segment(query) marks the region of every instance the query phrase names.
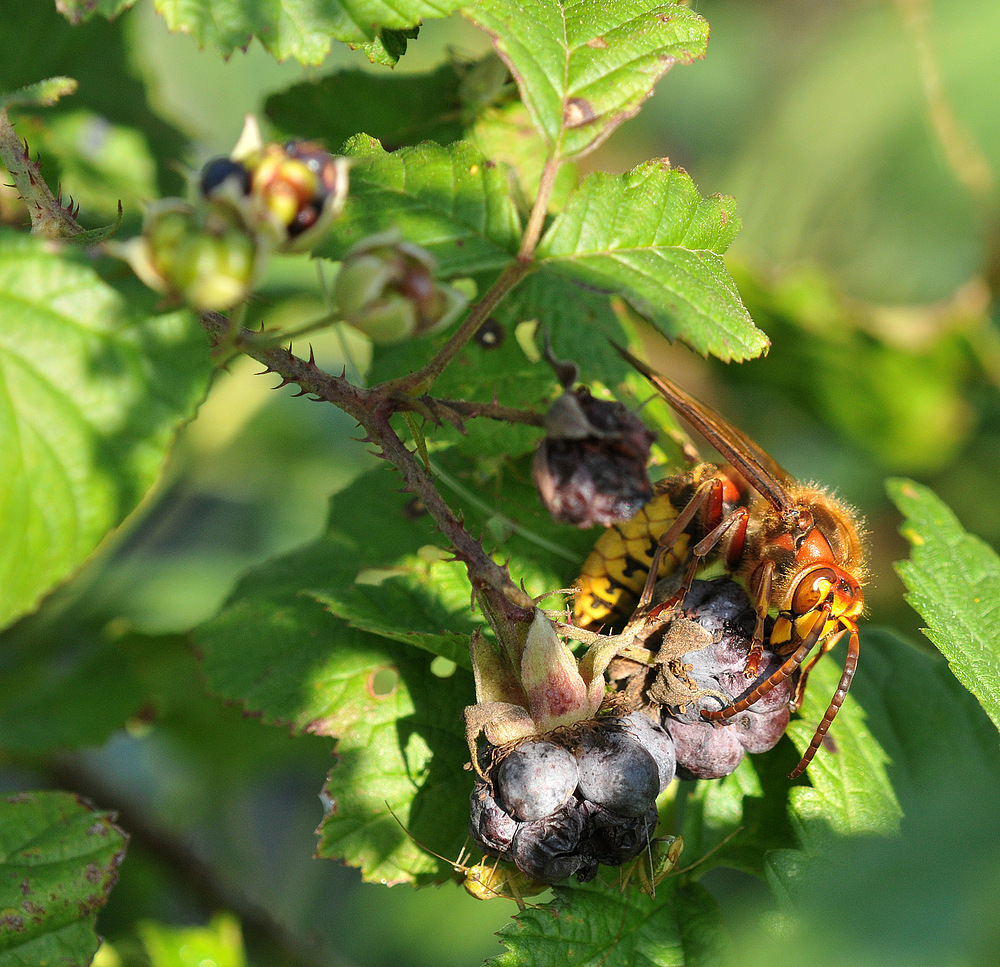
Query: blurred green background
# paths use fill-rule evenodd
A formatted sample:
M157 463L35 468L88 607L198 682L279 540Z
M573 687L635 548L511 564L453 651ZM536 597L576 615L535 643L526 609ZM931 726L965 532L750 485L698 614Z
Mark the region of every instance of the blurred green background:
M707 59L669 73L637 118L621 127L585 166L620 171L656 155L686 167L703 193L734 194L745 225L729 258L751 313L774 342L768 358L730 367L696 357L683 347L650 347L658 365L740 424L796 476L832 485L867 518L873 563L868 619L919 640L919 620L906 606L890 563L907 553L881 484L887 475L906 474L928 483L948 502L968 529L1000 547L997 480L1000 475L1000 344L984 281L997 222L994 176L1000 167L1000 7L985 0L936 2L705 0L694 5L713 25ZM137 832L99 929L127 959L134 918L199 923L219 903L239 909L254 964L471 965L500 950L493 935L515 909L505 902L476 903L453 885L421 892L360 884L356 872L310 858L322 810L318 794L331 763L331 743L267 729L202 696L192 658L190 694L152 724L139 720L107 744L65 760L0 768L0 786L17 787L35 779L62 783L122 809ZM327 497L369 464L349 419L331 408L306 405L242 359L219 374L197 420L184 431L156 498L54 604L149 633L183 631L215 611L241 571L320 532ZM226 63L166 29L147 1L119 21L133 70L147 83L150 109L189 140L174 156L191 170L233 145L247 112L258 112L267 94L344 67L367 67L363 55L341 48L319 69L276 63L255 44ZM320 313L320 281L311 265L277 263L251 307L249 319L274 324ZM486 38L455 18L427 24L396 71L431 70L450 49L474 57L489 48ZM946 119L969 138L959 171L935 128L925 94L930 68L939 72ZM363 342L330 332L315 339L317 361L330 370L365 365ZM736 917L766 900L742 878L715 877L720 903ZM76 28L79 48L109 27L96 22ZM136 176L137 193L154 175ZM358 924L384 924L384 929L359 931ZM67 162L63 186L75 190ZM967 835L982 834L981 815Z

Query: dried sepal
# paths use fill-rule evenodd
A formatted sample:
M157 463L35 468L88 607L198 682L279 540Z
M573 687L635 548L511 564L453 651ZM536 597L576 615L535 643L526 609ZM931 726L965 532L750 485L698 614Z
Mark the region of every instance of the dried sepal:
M555 520L582 527L598 524L608 526L631 518L653 495L646 468L654 435L631 410L620 403L595 398L585 386L566 388L551 406L545 418L545 436L538 446L533 463L533 477L543 502Z

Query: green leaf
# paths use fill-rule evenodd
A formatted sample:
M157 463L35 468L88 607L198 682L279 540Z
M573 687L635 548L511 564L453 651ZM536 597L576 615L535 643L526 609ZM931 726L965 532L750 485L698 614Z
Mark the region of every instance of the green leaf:
M210 689L272 723L289 724L298 731L337 737L338 766L331 772L325 793L332 804L321 831L320 855L341 858L361 868L366 879L396 881L418 877L451 875L450 868L412 841L389 812L390 807L411 834L439 854L457 857L465 838L472 779L462 767L468 759L461 711L476 698L467 658L468 634L486 623L470 611L470 588L462 567L441 559L444 543L427 514L417 514L394 473L379 466L332 499L327 532L315 542L251 572L238 587L220 614L194 632ZM478 503L450 494L474 534L484 529L501 554L527 560L529 551L546 561L531 534L506 532L499 538L489 491L477 488ZM542 564L523 574L530 589L564 586ZM447 656L461 666L444 679L432 672L432 653ZM529 493L529 483L504 488L505 495ZM500 509L519 518L518 505L505 501ZM562 563L567 572L577 566L573 559ZM541 516L538 501L532 496L534 514Z
M668 2L653 6L641 0L618 0L597 4L574 0L534 0L530 4L514 6L502 0L484 0L465 9L466 16L493 36L496 49L509 66L534 123L557 158L577 157L599 145L617 126L635 114L663 74L676 63L687 63L704 55L708 38L708 23L687 7Z
M60 0L56 8L74 25L82 23L97 15L112 19L131 7L136 0Z
M191 34L199 44L211 48L224 57L246 47L254 36L278 60L293 58L305 64L319 64L329 52L333 39L355 46L366 45L378 39L384 27L396 32L414 27L423 20L447 17L458 5L458 0L402 0L389 4L376 0L335 0L329 3L303 5L287 0L268 0L264 4L235 0L156 0L156 6L171 30ZM373 51L383 63L400 53L399 34L385 35Z
M244 967L246 961L244 953L239 921L230 914L217 914L207 927L174 927L148 922L139 925L139 931L152 967Z
M733 960L733 951L718 909L708 892L694 883L677 887L677 880L667 879L658 887L655 901L631 888L623 893L616 886L607 887L599 881L571 888L557 887L554 902L518 914L515 924L504 927L498 935L508 951L487 962L490 967L546 967L570 963L577 967L630 967L637 964L667 967L679 965L723 967Z
M468 630L462 631L441 630L455 625L457 616L454 609L450 614L439 597L444 585L450 584L453 596L457 594L466 605L471 597L464 566L453 562L438 561L423 568L416 567L409 577L384 577L376 583L356 583L350 586L320 588L305 591L328 608L332 614L347 621L350 626L444 657L471 671L469 651L469 637L475 625L469 616ZM424 587L434 587L436 595L430 598Z
M42 595L71 574L141 501L157 478L177 428L191 417L208 383L209 363L205 339L188 313L153 314L138 285L129 299L103 282L87 258L76 252L51 253L39 241L7 232L0 246L0 303L5 321L0 339L0 491L0 584L5 590L0 607L0 627L35 607Z
M90 964L100 942L94 930L97 910L104 905L117 878L117 868L125 854L125 837L112 823L109 814L94 811L70 794L57 792L8 794L0 800L0 967L52 964L85 967Z
M330 808L321 828L320 856L341 859L362 869L366 880L397 882L438 870L441 864L410 839L389 812L390 807L414 835L431 844L436 851L456 855L465 836L471 780L461 767L468 757L462 725L462 709L475 699L471 675L460 669L444 680L430 673L430 656L387 639L352 629L317 603L297 596L289 587L282 588L281 562L269 571L265 568L239 587L222 614L195 633L209 686L216 694L238 701L268 722L289 723L299 731L338 737L336 765L324 791Z
M925 633L947 659L955 675L976 697L995 725L1000 729L1000 646L996 633L1000 600L1000 560L992 549L979 539L967 533L946 505L930 490L910 481L894 480L886 485L890 496L906 519L901 531L912 546L910 561L897 563L896 568L908 590L907 599L928 624Z
M404 238L425 248L437 258L439 275L443 277L501 269L512 261L519 243L520 220L510 195L505 171L487 160L473 145L461 141L444 148L430 142L390 153L365 135L351 140L347 154L356 161L351 174L351 192L343 214L334 224L325 241L316 247L316 255L339 259L360 239L398 227Z
M490 340L474 339L436 381L432 392L436 397L488 403L495 398L505 406L543 413L558 393L558 383L550 366L542 360L542 326L548 331L556 358L579 361L582 382L615 386L625 375L628 369L608 341L623 339L622 329L605 296L591 292L566 279L536 273L522 282L496 309L489 323ZM449 439L465 454L495 459L499 452L514 459L535 448L542 432L536 427L481 418L465 420L462 434L428 430L428 435L436 440ZM400 376L419 368L432 353L435 343L412 341L375 349L368 377L373 383Z
M890 838L898 833L905 810L956 771L955 736L961 736L962 752L977 763L977 770L995 782L1000 773L1000 760L994 731L970 695L960 686L945 665L886 632L862 629L862 655L850 694L830 731L834 746L821 748L806 772L812 787L795 786L789 801L799 849L771 854L768 874L781 892L798 891L800 882L809 882L806 871L850 837ZM835 689L840 672L835 661L824 660L814 671L802 711L788 729L798 749L803 750Z
M318 81L299 84L267 98L264 109L267 116L285 135L318 139L337 150L351 137L363 131L376 138L391 150L429 140L447 144L462 137L465 125L458 89L462 74L456 63L445 63L433 71L420 74L395 74L387 76L357 69L340 71Z
M687 173L653 160L619 177L598 172L586 178L543 237L537 253L545 271L620 296L671 339L680 339L702 354L711 353L726 361L749 359L765 351L769 341L754 325L727 270L722 256L740 227L732 199L720 196L702 198Z
M520 192L519 203L525 211L530 210L532 200L537 196L547 156L544 142L534 126L525 107L520 101L495 105L479 113L469 136L492 161L506 163L515 174ZM549 197L548 212L553 213L560 211L579 182L578 166L568 161L559 168Z
M973 926L963 912L982 902L995 878L997 851L992 834L993 812L982 807L1000 797L1000 755L995 728L974 698L954 677L943 660L919 650L887 632L862 628L862 656L851 692L864 716L851 718L844 729L839 717L830 730L839 753L823 747L806 774L816 789L793 788L791 814L801 849L771 853L768 876L788 919L778 950L750 959L752 964L858 963L876 949L894 951L898 963L931 965L947 960L954 950L990 949L992 927ZM819 711L832 692L839 670L823 661L815 671L824 677L804 722ZM862 759L836 763L856 740L877 751L878 764L869 777ZM866 794L884 805L887 780L900 804L895 816L862 802ZM816 931L817 922L824 925L821 937Z
M457 660L459 640L482 622L470 615L468 583L442 592L430 574L421 583L419 549L442 544L428 516L407 517L410 498L399 491L396 477L379 466L331 501L329 531L313 544L259 568L242 581L220 615L194 632L210 689L275 723L287 723L299 731L337 737L338 766L331 773L325 793L332 805L321 829L320 856L340 858L362 868L365 879L395 882L426 874L450 875L450 869L414 843L389 812L390 808L414 835L440 853L457 856L464 839L472 781L461 765L468 759L461 710L475 699L471 675L462 668L442 679L431 672L430 638L446 643ZM379 600L425 614L412 626L390 606L379 616ZM391 596L380 600L371 586L380 568L385 575ZM338 618L318 599L321 595L359 627Z
M0 94L0 110L4 110L14 107L44 107L51 106L63 97L74 94L78 88L78 82L72 78L66 77L53 77L21 88L8 93Z
M863 687L849 694L830 730L834 752L821 747L808 769L809 787L796 787L791 794L792 811L797 820L800 845L808 852L819 852L821 844L813 831L822 826L823 835L889 834L896 831L902 814L889 772L890 756L873 736L867 708L857 694L866 691ZM809 687L801 710L789 726L788 732L799 752L804 752L835 691L841 671L834 660L826 659L810 677ZM862 659L867 664L871 663L866 652Z
M371 63L392 68L405 53L410 39L416 39L419 32L419 26L401 30L381 29L372 40L359 46Z

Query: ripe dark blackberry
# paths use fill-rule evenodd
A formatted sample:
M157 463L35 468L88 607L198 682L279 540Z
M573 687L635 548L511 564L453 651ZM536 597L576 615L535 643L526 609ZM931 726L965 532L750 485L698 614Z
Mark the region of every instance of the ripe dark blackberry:
M753 635L756 614L743 587L726 578L713 581L694 581L680 613L664 631L657 660L660 673L647 692L652 700L663 706L663 723L676 744L677 774L682 778L717 778L733 772L747 751L757 753L769 750L779 741L787 727L794 690L795 676L776 687L743 712L720 724L704 721L700 711L726 707L744 696L780 666L782 659L764 648L760 674L755 681L748 681L744 673Z
M565 803L576 788L580 777L577 760L567 749L550 741L530 741L523 744L501 759L496 770L495 786L498 804L511 816L517 820L531 822L551 815Z
M673 743L668 732L642 713L625 718L601 717L584 728L558 731L542 739L531 739L506 754L481 749L478 760L488 777L478 782L470 800L470 836L487 853L512 862L528 877L554 884L574 874L581 883L595 877L599 865L622 865L642 852L655 834L657 819L655 798L675 776Z
M644 815L659 793L659 771L653 758L639 742L626 732L595 730L584 735L577 756L579 771L578 795L584 800L596 803L621 816L634 817Z

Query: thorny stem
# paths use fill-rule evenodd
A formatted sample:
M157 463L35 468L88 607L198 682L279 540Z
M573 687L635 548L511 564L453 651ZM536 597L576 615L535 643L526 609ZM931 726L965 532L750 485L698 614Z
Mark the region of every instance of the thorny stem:
M406 489L418 497L467 570L474 591L495 632L507 651L518 651L524 640L533 606L532 599L513 583L506 569L494 561L454 514L440 495L426 470L393 429L389 418L400 406L396 388L387 382L368 390L355 386L344 378L331 375L318 368L312 358L306 360L293 354L290 349L260 345L258 334L242 329L234 331L229 319L215 312L200 313L201 325L214 340L245 353L282 378L282 385L297 383L301 394L329 402L346 412L365 430L366 438L402 475Z
M31 159L27 143L18 136L4 109L0 111L0 158L14 179L14 184L25 204L31 219L33 234L52 239L66 238L81 234L83 229L76 220L70 209L62 204L61 195L54 195L41 175L38 162Z

